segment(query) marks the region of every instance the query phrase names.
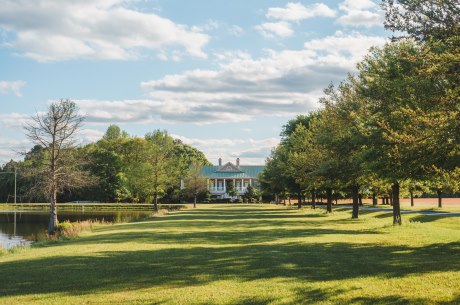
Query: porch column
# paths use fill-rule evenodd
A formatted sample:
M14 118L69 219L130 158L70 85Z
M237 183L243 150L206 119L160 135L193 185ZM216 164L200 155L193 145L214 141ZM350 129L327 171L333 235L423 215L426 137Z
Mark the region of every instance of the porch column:
M240 188L241 186L241 191L243 191L244 185L244 179L241 179L241 183Z
M225 194L226 192L226 181L227 180L223 179L223 188Z

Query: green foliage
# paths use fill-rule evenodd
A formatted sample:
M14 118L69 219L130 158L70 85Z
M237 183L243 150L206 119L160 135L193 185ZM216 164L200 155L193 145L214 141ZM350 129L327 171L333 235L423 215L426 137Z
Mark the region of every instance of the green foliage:
M203 153L194 148L174 139L164 131L155 131L148 134L143 138L131 136L116 125L110 125L102 138L98 141L81 148L71 148L66 151L67 155L73 158L79 156L83 157L85 161L81 169L91 174L87 186L69 192L65 191L57 195L59 202L82 200L106 202L141 202L152 201L156 194L157 199L163 197L165 201L177 201L181 200L174 194L179 192L180 178L187 176L191 166L195 161L204 164L210 164ZM50 197L37 192L29 192L36 179L29 173L48 170L44 162L48 157L48 152L38 144L24 155L24 160L19 162L9 162L0 168L0 172L11 172L16 165L18 169L18 199L23 201L36 202L46 201ZM12 203L14 191L14 176L10 174L0 174L0 201ZM68 167L72 169L72 163Z
M226 190L227 194L231 197L235 197L238 196L238 192L235 187L233 181L227 181Z
M194 161L187 174L184 180L185 190L188 195L193 198L195 204L196 204L198 196L203 193L207 193L208 188L207 187L207 178L201 175L201 171L202 163L199 161Z
M244 202L251 203L255 203L259 202L260 193L257 189L250 185L248 185L244 194L243 195Z
M454 35L458 35L460 31L460 7L457 0L445 0L441 1L437 0L382 0L382 6L386 11L386 15L385 28L395 31L405 32L410 36L420 41L435 40L447 40Z
M289 138L296 129L298 126L302 126L308 129L312 120L316 117L316 113L313 113L309 115L299 115L294 119L290 120L287 124L282 126L282 131L280 135L285 140Z
M74 222L64 221L64 222L59 222L57 230L60 237L69 238L73 238L77 237L84 231L91 231L93 228L93 223L89 221Z

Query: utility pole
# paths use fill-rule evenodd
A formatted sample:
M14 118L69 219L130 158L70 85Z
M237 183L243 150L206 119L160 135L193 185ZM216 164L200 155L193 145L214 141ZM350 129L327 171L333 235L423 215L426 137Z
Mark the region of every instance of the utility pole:
M15 165L14 170L14 204L18 203L17 202L17 168Z

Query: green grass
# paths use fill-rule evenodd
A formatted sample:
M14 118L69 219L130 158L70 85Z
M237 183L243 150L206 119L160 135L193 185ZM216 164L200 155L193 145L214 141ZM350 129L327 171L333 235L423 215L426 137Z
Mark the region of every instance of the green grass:
M139 222L96 227L95 231L76 239L39 244L32 248L0 256L0 303L7 304L285 304L460 304L460 218L446 218L416 215L404 216L405 225L395 227L391 225L391 214L380 212L363 212L358 220L351 220L349 210L326 215L323 210L301 209L269 205L202 205L197 209L183 210Z

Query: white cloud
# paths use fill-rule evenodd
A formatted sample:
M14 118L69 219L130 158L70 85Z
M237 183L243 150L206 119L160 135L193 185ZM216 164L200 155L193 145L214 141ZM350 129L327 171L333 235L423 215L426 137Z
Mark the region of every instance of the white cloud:
M237 59L251 59L251 55L247 52L239 50L234 50L236 51L230 51L216 52L213 54L219 62L226 62L231 61Z
M311 18L316 17L334 17L336 13L333 9L322 3L316 3L311 5L305 6L297 1L297 3L289 2L285 8L276 7L270 8L268 10L266 17L276 19L288 21L297 21Z
M361 10L374 9L378 7L378 5L372 1L370 0L346 0L340 4L339 7L340 9L345 11L356 10Z
M139 58L152 51L163 52L167 49L184 50L190 55L200 57L206 57L203 48L209 40L209 36L203 33L195 32L184 25L177 24L170 20L153 13L144 13L133 9L127 6L133 2L129 0L95 0L65 1L43 0L26 1L0 0L0 29L14 34L12 39L6 41L2 46L11 48L17 51L19 55L42 62L57 61L81 58L90 59L101 59L122 60Z
M325 37L320 39L314 39L305 43L304 45L306 49L325 52L329 53L332 56L346 56L350 58L352 62L356 62L364 56L372 46L381 46L386 42L385 38L378 36L369 36L354 32L350 34L346 34L340 31L338 31L332 36Z
M337 19L337 23L347 26L363 26L367 27L378 26L382 26L384 19L384 14L377 4L369 0L346 0L340 4L339 8L344 14Z
M182 141L184 143L193 146L211 146L209 147L221 146L228 147L240 145L246 142L245 140L240 139L218 138L190 138L183 136L175 134L171 134L171 136Z
M320 39L314 39L306 42L302 50L267 51L265 56L256 59L243 55L226 58L216 70L191 70L179 74L167 75L160 79L142 82L141 86L150 97L142 100L76 100L82 111L87 114L89 123L137 123L141 124L185 122L199 124L234 122L249 120L256 116L290 116L316 109L318 99L322 94L322 90L331 82L337 83L344 79L347 73L353 71L355 63L365 54L370 46L383 44L386 39L376 36L366 36L358 33L346 34L337 31L337 34Z
M104 133L105 132L99 131L101 130L91 129L86 128L79 131L79 136L82 140L82 143L90 143L95 142L99 140L103 137Z
M230 35L238 37L242 35L244 33L244 29L242 27L235 25L231 25L233 26L229 27L228 31Z
M220 22L216 20L210 19L206 24L202 25L200 25L192 26L192 31L197 32L207 32L219 29L221 24L220 23Z
M30 142L25 139L19 140L21 139L5 138L0 136L0 165L5 163L12 159L21 159L21 153L26 151L31 145Z
M19 97L21 97L22 96L21 91L22 87L27 83L24 81L0 81L0 94L7 94L11 93Z
M241 160L241 165L263 165L265 159L270 153L271 149L275 147L279 142L278 138L247 139L211 138L190 138L178 135L172 134L173 137L179 139L184 143L195 147L204 152L209 161L215 164L217 164L219 158L223 158L223 163L229 162L229 161L234 163L238 156Z
M337 83L344 79L349 72L353 72L355 64L367 51L370 46L383 44L386 39L376 36L368 36L357 33L346 34L339 32L331 36L307 41L302 50L287 50L279 51L267 50L265 55L259 58L253 58L243 52L237 51L221 56L222 61L216 70L192 70L177 74L167 75L159 79L142 82L141 86L148 96L144 99L122 100L75 100L83 113L87 115L86 122L90 124L129 123L133 124L182 123L204 124L237 122L250 120L256 117L267 116L291 116L318 108L318 99L322 94L322 90L332 82Z
M256 29L264 36L268 38L280 37L285 38L293 35L293 31L290 24L286 22L268 22L270 23L265 23L255 26L255 30Z
M31 122L31 116L26 114L18 113L11 113L9 114L0 114L0 126L2 126L2 128L11 128L19 130L22 129L25 124Z

